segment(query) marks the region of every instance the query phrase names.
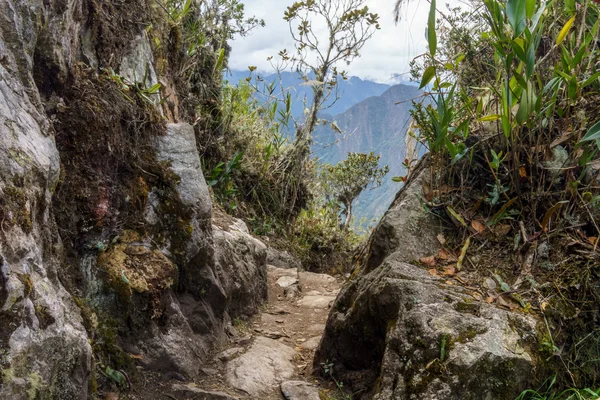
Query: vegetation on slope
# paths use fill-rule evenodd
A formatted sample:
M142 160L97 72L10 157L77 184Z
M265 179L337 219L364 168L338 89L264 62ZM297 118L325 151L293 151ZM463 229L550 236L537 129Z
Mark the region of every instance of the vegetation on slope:
M433 169L424 204L454 227L442 253L422 260L432 274L468 274L470 282L484 282L480 289L482 300L522 312L538 314L543 322L538 329L540 348L532 349L541 359L538 371L541 379L550 374L557 376L547 395L527 394L537 398L562 398L573 394L558 395L563 387L598 387L600 383L600 253L598 249L600 233L599 139L600 53L598 46L599 12L597 3L587 0L546 1L492 0L475 1L466 13L456 9L447 15L436 12L436 0L432 0L428 28L428 52L414 61L413 70L429 93L433 103L427 106L415 105L413 116L419 129L418 137L432 153ZM582 392L580 399L592 392Z

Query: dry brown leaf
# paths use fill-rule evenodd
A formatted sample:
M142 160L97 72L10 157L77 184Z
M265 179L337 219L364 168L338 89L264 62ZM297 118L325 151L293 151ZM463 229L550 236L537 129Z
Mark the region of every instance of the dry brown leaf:
M485 225L480 222L476 220L472 220L474 221L471 221L471 226L474 231L479 234L483 233L486 229Z
M519 172L520 178L525 178L527 177L527 173L526 168L522 166L522 167L519 168Z
M499 236L505 236L510 232L512 228L510 225L506 224L499 224L501 225L497 225L494 229L494 232Z
M422 185L424 197L427 201L432 201L433 197L433 192L431 186L427 183L423 183L423 187Z
M494 303L494 302L496 299L496 297L490 296L485 299L486 304L487 303L490 304Z
M596 237L589 237L588 239L589 243L593 246L595 246L598 241L598 238Z
M422 263L427 266L433 267L436 266L436 260L435 256L430 256L428 257L424 257L419 260Z
M483 298L481 294L477 292L470 292L472 293L468 293L476 300L481 301Z
M454 285L454 282L450 280L448 280L444 282L446 283L444 284L450 285Z
M443 273L443 275L448 276L452 276L456 274L456 268L454 265L450 265L446 267L445 266Z
M550 148L553 148L569 140L572 136L573 132L566 131L566 132L561 135L562 136L556 139L550 144Z
M430 269L429 268L428 273L432 276L439 276L439 275L438 271L434 268Z
M546 309L549 305L549 303L547 302L542 302L540 307L542 311L545 311Z
M437 235L437 238L439 242L442 246L444 246L446 242L446 240L443 234L441 233Z
M441 260L447 260L450 258L450 254L446 249L442 248L438 253L437 257Z
M144 359L143 355L130 354L130 353L128 354L130 358L140 360Z

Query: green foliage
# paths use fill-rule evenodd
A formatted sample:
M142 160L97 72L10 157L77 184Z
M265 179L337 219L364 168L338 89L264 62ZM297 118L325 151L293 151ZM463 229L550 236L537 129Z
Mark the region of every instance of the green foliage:
M559 390L554 387L556 383L556 375L550 379L546 381L542 387L536 390L530 389L524 391L518 396L516 400L595 400L600 397L600 390L593 390L588 388L582 389L571 388L564 390Z
M389 166L379 167L380 156L375 156L373 152L367 154L363 153L348 153L347 158L334 166L330 165L324 166L321 176L327 197L334 199L344 207L345 220L344 227L349 226L352 216L352 204L363 191L369 187L374 188L380 186L383 178L389 170Z
M600 235L600 213L595 199L599 198L598 173L600 141L600 51L597 40L600 29L600 14L597 3L589 0L544 1L523 0L483 0L475 10L464 12L456 8L428 20L428 51L410 64L415 77L428 92L429 103L417 104L412 112L421 140L432 153L431 191L427 201L433 206L452 204L458 214L477 213L486 223L486 228L517 232L514 248L519 250L521 240L528 245L539 238L552 246L551 257L556 253L569 262L549 278L536 271L530 272L534 279L551 281L555 289L539 286L547 299L558 295L563 308L552 315L550 329L556 337L544 347L548 359L544 367L557 374L555 386L561 390L542 392L529 391L526 398L586 398L588 391L560 391L566 387L595 386L600 379L597 345L589 344L590 337L597 337L598 325L597 268L597 239ZM567 243L578 235L588 248L585 256L570 249ZM587 317L573 317L573 304L577 304L577 312ZM456 188L461 194L442 193L449 188Z

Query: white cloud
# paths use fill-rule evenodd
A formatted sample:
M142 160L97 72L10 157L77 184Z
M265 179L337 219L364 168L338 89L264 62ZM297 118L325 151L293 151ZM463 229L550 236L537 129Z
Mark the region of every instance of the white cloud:
M409 72L409 61L426 50L425 31L429 6L429 2L425 0L417 0L409 1L402 11L402 18L398 25L394 24L393 12L394 0L368 0L367 4L372 11L380 15L381 30L377 31L362 50L361 57L345 68L351 75L380 82L390 82L393 76ZM233 51L230 61L230 68L237 70L246 70L249 65L256 65L261 72L270 72L271 68L266 57L274 56L284 48L291 52L294 47L287 22L282 19L286 8L294 2L291 0L245 0L246 15L264 19L267 27L259 28L246 38L238 38L232 42ZM454 6L460 5L460 0L446 1Z

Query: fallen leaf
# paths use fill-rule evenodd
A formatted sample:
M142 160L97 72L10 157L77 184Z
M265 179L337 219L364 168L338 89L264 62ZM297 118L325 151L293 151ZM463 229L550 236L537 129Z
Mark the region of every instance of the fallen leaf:
M450 285L454 285L454 282L450 280L448 280L444 282L446 283L444 284Z
M436 260L435 256L430 256L428 257L424 257L419 260L422 263L427 266L434 267L436 264Z
M598 238L596 237L589 237L588 240L591 245L595 246L598 241Z
M550 208L546 213L543 218L543 220L541 226L543 232L547 232L550 221L554 214L561 208L564 203L565 202L559 202Z
M439 275L438 271L434 268L429 270L428 269L428 273L432 276L439 276Z
M494 302L496 299L496 297L490 296L485 299L486 304L487 303L490 304L494 303Z
M143 355L129 354L128 354L130 358L135 359L141 360L144 359Z
M437 235L437 238L439 242L442 246L444 246L446 242L446 240L443 234L441 233Z
M522 166L522 167L519 168L519 172L520 178L525 178L527 177L527 173L526 168Z
M504 216L508 209L519 199L516 197L504 204L500 210L492 217L491 224L492 226L499 222Z
M467 225L463 217L450 206L447 206L446 209L449 214L456 225L462 225L463 227L467 227Z
M516 309L517 307L515 304L506 300L501 296L497 298L497 304L500 306L507 308L511 310Z
M544 311L549 307L549 303L547 302L542 302L540 308L541 306L541 310Z
M438 253L437 257L442 260L447 260L450 258L450 254L446 249L442 248Z
M476 300L481 301L483 298L481 294L476 292L470 292L472 293L468 293Z
M476 220L472 220L474 221L471 221L471 226L474 231L479 234L483 233L486 229L485 225L480 222Z
M451 265L444 268L443 275L448 276L452 276L456 274L456 269L454 265Z
M466 254L471 242L470 238L471 237L467 238L464 244L457 262L456 267L456 268L459 272L462 268L463 263L466 256Z
M495 234L502 237L507 235L511 230L512 228L510 225L506 224L500 224L502 225L497 225L494 229Z
M553 148L569 140L571 137L573 133L573 132L566 131L566 132L561 135L562 136L556 139L550 144L550 148Z

